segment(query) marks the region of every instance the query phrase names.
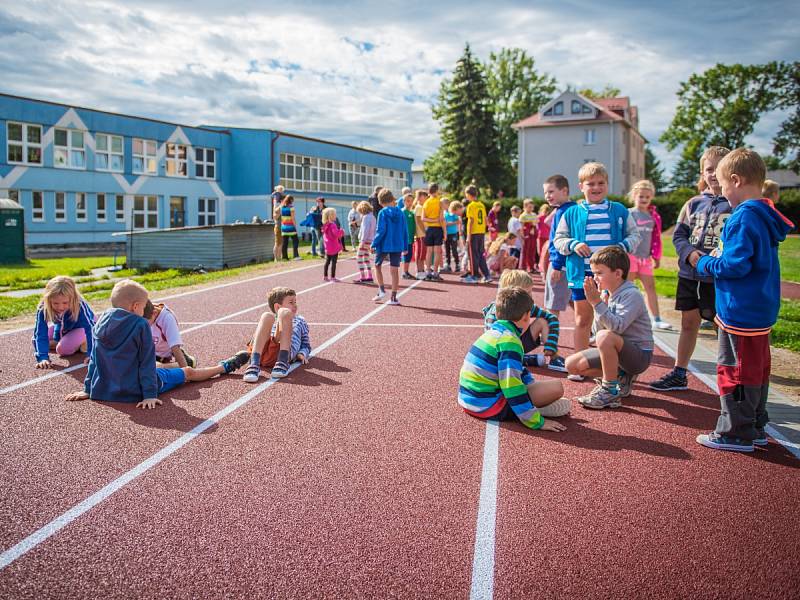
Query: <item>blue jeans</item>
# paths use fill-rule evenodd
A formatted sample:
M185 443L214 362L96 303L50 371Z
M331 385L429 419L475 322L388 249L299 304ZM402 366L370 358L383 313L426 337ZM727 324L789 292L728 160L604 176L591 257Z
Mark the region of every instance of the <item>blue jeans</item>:
M320 232L314 228L311 228L311 254L314 256L325 256L324 245L324 241L322 236Z

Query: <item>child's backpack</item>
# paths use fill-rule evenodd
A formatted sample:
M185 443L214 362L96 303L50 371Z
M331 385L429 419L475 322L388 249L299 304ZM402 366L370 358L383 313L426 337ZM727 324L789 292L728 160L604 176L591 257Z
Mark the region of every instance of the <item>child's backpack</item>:
M259 366L266 370L271 369L277 361L280 349L280 344L271 334L261 351L261 356ZM247 343L247 349L251 354L254 350L252 337Z

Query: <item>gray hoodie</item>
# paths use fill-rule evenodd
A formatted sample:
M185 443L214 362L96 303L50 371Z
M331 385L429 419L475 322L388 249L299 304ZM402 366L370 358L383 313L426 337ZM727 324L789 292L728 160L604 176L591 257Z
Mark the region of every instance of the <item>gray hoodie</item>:
M652 326L642 294L633 283L626 281L613 292L606 303L601 301L594 309L595 313L594 330L607 329L621 336L626 343L630 343L643 350L653 350Z

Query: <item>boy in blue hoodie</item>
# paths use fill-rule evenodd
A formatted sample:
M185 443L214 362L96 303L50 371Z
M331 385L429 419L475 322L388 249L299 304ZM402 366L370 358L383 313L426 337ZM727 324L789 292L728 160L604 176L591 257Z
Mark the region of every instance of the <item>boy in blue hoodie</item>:
M403 213L396 205L396 201L390 189L383 188L378 195L378 202L382 208L378 215L376 234L371 245L372 250L376 253L375 264L375 271L379 289L373 300L378 303L386 296L381 265L388 256L389 261L392 285L391 297L387 304L392 305L400 305L397 297L399 282L399 269L401 257L407 250L408 246L406 218Z
M721 403L721 413L714 432L697 436L697 442L709 448L752 453L754 445L767 446L765 427L769 418L766 410L771 366L769 332L776 321L780 305L780 268L777 245L784 240L794 224L775 208L771 200L760 197L767 168L760 156L752 150L739 148L724 157L718 164L716 173L723 195L734 209L722 232L720 249L711 255L689 256L689 262L697 271L698 275L713 277L716 295L715 303L719 345L718 352L717 379Z
M72 401L88 399L132 403L137 401L136 408L152 409L163 403L156 396L178 387L188 381L205 381L217 375L231 373L247 363L250 354L243 351L213 367L197 368L156 368L155 348L149 323L143 316L149 293L141 284L131 280L121 280L114 286L111 296L112 309L106 311L92 330L93 345L83 391L72 393L65 399Z

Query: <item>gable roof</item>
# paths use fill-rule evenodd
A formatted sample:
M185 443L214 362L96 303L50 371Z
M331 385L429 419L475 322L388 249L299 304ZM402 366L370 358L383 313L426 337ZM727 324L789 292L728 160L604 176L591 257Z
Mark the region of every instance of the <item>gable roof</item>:
M629 97L605 98L591 100L579 94L571 92L583 102L597 109L596 115L574 119L560 119L550 120L542 118L544 112L568 92L563 92L558 97L544 105L540 111L512 125L513 129L521 129L535 127L550 127L554 126L612 122L619 121L638 130L638 110L636 106L631 106ZM632 119L630 121L623 116L627 110Z

